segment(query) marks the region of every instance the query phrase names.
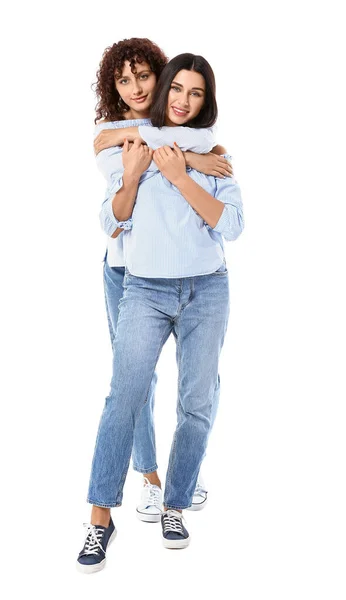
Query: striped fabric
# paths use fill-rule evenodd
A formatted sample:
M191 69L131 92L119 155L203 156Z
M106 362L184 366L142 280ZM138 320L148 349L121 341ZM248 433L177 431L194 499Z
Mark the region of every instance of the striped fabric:
M192 169L187 169L189 176L208 192L226 205L215 227L211 229L183 197L174 185L169 182L158 170L153 161L141 179L131 219L120 224L114 217L112 209L112 200L117 190L121 188L123 167L120 148L112 148L106 157L104 150L98 156L98 164L108 180L108 189L101 209L100 218L103 229L110 237L118 226L124 227L124 232L109 244L107 260L110 266L126 266L133 275L144 277L176 278L208 274L218 269L224 261L223 237L227 240L236 240L243 228L243 218L242 203L239 186L233 178L222 179L204 175ZM186 150L193 147L195 151L208 151L215 144L210 135L210 130L194 130L182 127L156 129L147 127L140 127L140 134L146 142L145 131L150 131L147 144L154 148L165 143L163 130L168 129L170 134L182 149ZM96 126L129 126L138 125L139 121L123 121L100 124ZM120 246L121 242L123 246L123 262L120 262ZM116 252L113 251L113 242L117 242Z

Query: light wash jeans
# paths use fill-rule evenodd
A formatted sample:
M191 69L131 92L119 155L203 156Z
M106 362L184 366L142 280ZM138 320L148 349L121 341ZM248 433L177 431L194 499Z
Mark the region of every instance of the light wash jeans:
M229 290L227 269L224 264L213 274L192 277L168 279L135 277L126 269L119 301L110 290L118 290L123 267L110 268L105 260L104 270L106 302L113 348L113 374L110 393L106 400L98 431L89 485L88 502L103 507L119 506L122 500L123 488L133 447L134 467L142 472L157 470L153 419L154 393L157 379L155 369L162 348L171 333L176 336L179 377L177 414L178 420L172 446L166 480L164 504L168 507L181 509L190 507L201 463L205 454L209 434L215 417L219 396L218 362L227 327L229 312Z
M155 399L155 392L157 380L157 374L154 372L147 399L135 424L132 454L132 465L134 470L144 474L153 472L158 469L155 439L154 411ZM110 267L105 256L103 272L105 300L111 343L113 348L119 313L119 302L123 295L124 290L123 283L125 271L125 267ZM218 374L215 391L215 396L213 404L212 426L216 415L219 401L220 389L220 378ZM172 334L176 337L174 329Z

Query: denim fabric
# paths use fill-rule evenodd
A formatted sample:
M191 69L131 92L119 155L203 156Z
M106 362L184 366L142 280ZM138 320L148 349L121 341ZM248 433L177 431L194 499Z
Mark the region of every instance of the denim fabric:
M157 379L156 371L153 376L146 402L136 423L134 433L134 438L132 456L133 468L137 471L144 473L150 473L157 470L158 466L156 460L155 434L154 419L153 415L155 390ZM105 256L103 273L104 275L104 283L105 299L108 322L112 348L114 343L119 311L119 302L123 295L123 284L125 267L109 267Z
M148 400L156 365L164 344L172 332L176 336L179 377L178 384L177 424L172 445L167 473L164 503L169 508L185 508L190 507L201 463L205 454L208 438L215 415L215 405L219 396L215 393L218 382L218 362L227 328L229 312L229 289L227 269L223 263L218 271L211 274L178 279L144 278L134 276L125 267L124 292L119 302L119 314L113 345L113 375L109 395L106 399L97 435L88 493L88 503L108 507L119 506L122 501L124 484L130 460L136 425Z
M154 411L155 399L155 391L157 380L157 375L155 371L150 387L146 402L135 425L133 446L132 453L133 470L143 473L150 473L158 469L155 439ZM106 255L103 269L104 281L105 301L110 335L112 347L114 342L119 312L119 302L123 295L123 284L125 267L109 267ZM220 390L220 378L218 374L215 392L215 396L213 404L212 423L213 424L218 407ZM177 364L178 362L178 346L177 348ZM174 329L172 334L175 335Z

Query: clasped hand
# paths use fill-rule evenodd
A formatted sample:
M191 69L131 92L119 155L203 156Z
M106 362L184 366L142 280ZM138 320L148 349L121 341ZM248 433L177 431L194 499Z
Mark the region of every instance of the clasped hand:
M176 143L174 143L174 149L172 149L168 146L161 147L154 151L153 156L154 161L160 171L173 185L177 185L186 174L186 165L184 155Z
M146 145L143 145L137 138L132 145L126 138L124 141L122 157L124 171L133 177L139 179L142 174L147 170L152 160L153 154L153 150Z

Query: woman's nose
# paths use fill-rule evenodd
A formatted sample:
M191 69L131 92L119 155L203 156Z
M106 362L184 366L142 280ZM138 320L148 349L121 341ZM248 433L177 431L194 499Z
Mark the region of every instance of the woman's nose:
M142 87L139 81L136 80L134 83L134 93L135 95L139 95L142 91Z

